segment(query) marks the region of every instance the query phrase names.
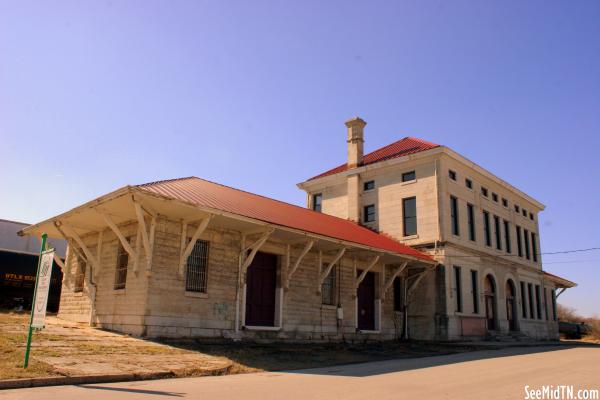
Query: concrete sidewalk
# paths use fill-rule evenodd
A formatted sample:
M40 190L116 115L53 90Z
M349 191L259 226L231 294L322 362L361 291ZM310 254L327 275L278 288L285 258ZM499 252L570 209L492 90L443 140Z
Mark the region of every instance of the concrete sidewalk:
M183 398L188 399L233 399L238 398L263 400L354 399L361 400L373 398L380 400L404 398L409 399L492 399L525 398L525 388L538 389L545 385L572 385L576 389L600 389L600 347L583 348L547 347L509 348L421 358L394 360L285 372L258 373L215 377L171 379L128 383L64 386L15 390L0 392L0 400L12 400L37 398L51 400L91 400L111 398L128 399L148 398L153 399Z
M36 336L32 343L31 358L49 364L52 368L51 375L31 378L38 381L15 380L11 383L6 379L0 381L0 388L12 385L39 385L45 382L63 382L65 377L79 377L80 381L85 376L90 376L97 381L108 381L175 376L212 375L226 373L232 364L231 360L221 357L174 347L117 333L102 330L48 316L46 328ZM24 334L26 328L20 319L6 319L0 326L0 335L7 337ZM20 348L25 345L25 341L17 343Z

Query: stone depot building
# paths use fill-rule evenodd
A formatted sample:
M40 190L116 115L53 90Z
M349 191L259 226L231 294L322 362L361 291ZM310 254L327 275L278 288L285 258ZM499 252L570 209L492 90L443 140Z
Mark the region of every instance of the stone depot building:
M364 156L363 151L365 122L357 117L347 122L348 162L297 185L307 193L307 208L303 208L194 177L123 187L55 217L23 229L20 234L67 239L66 261L56 259L64 274L58 317L144 337L211 337L237 339L308 340L385 340L404 338L427 340L464 340L513 336L537 339L558 338L556 299L559 292L576 284L542 271L538 215L544 208L541 203L448 148L409 136Z

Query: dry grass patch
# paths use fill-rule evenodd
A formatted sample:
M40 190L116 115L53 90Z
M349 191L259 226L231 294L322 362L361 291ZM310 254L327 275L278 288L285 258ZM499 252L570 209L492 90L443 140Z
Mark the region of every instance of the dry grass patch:
M11 316L1 319L0 323L8 322L22 328L22 333L4 333L0 334L0 379L30 378L35 377L57 375L52 366L48 364L30 357L28 369L23 369L24 354L27 337L26 325L20 324L23 319L21 315ZM35 332L33 337L33 341L40 340L40 333Z

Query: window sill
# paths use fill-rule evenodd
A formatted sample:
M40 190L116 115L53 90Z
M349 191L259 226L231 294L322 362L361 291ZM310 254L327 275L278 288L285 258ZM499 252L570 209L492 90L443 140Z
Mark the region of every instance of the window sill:
M120 295L125 295L125 288L121 289L113 289L113 294Z
M405 236L404 235L402 239L405 240L409 240L418 239L419 237L418 233L413 235L409 235Z
M208 293L197 292L185 291L184 295L187 297L195 298L199 298L208 299L209 297Z
M380 332L380 330L361 330L357 329L356 333L367 334L379 334Z
M323 304L321 305L321 309L328 310L336 310L338 307L335 305Z
M249 326L245 325L243 328L247 330L260 331L277 331L281 330L281 327L263 326Z
M413 180L402 182L401 181L401 185L408 185L413 184L417 182L417 179L413 179Z

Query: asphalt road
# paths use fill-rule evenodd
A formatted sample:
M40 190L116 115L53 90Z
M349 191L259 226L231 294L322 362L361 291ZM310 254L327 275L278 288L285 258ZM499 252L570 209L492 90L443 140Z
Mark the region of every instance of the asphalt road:
M291 400L296 399L431 399L525 399L525 388L538 389L545 385L573 385L576 393L577 389L600 389L600 347L537 347L495 350L404 360L394 360L289 372L275 372L213 377L189 378L121 383L49 387L0 391L0 400L17 399L69 400L120 399L258 399L262 400L277 399Z

